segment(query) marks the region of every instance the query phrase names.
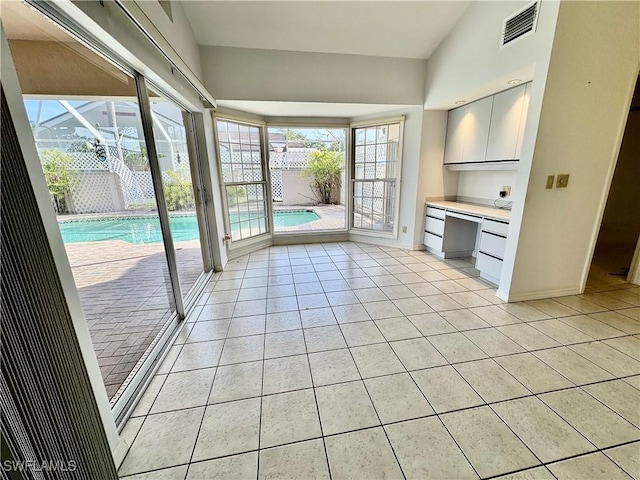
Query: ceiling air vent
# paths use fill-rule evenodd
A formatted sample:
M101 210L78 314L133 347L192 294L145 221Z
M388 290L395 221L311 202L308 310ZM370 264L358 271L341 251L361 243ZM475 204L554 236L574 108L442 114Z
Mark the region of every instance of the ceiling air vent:
M505 19L503 27L502 46L505 46L519 38L535 32L539 10L539 2L535 2L517 11L509 17Z

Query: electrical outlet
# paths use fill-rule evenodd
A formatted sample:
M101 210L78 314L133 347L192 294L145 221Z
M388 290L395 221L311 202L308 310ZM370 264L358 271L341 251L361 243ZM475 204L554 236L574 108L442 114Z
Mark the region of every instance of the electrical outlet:
M403 226L402 229L402 233L407 233L407 226Z
M545 189L552 189L554 185L555 179L555 175L549 175L547 177Z
M558 174L557 179L556 188L566 188L568 185L569 178L570 174Z
M507 192L505 190L501 190L499 193L500 198L503 198L507 196Z

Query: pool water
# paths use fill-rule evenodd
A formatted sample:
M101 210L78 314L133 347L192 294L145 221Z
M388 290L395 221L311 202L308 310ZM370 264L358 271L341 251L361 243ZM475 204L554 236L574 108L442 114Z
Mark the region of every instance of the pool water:
M274 225L275 229L282 227L289 227L296 226L320 219L320 218L313 210L299 210L295 211L276 211L273 213L274 217Z
M160 225L158 217L130 217L128 218L109 218L94 220L83 220L62 222L59 225L64 243L92 242L112 240L119 240L134 244L161 243L162 239ZM174 242L194 240L199 239L199 233L196 215L170 216L171 229ZM283 212L274 212L274 220L275 228L300 225L321 218L312 211L285 211ZM230 218L233 225L232 232L237 230L239 226L260 221L254 219L250 220L248 214L232 214Z

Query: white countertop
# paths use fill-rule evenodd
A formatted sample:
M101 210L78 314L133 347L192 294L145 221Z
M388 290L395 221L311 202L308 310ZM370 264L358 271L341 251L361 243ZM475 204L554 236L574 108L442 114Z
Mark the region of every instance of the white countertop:
M483 205L451 201L428 201L427 205L446 209L463 213L473 214L504 221L509 221L511 212L507 210L497 208Z

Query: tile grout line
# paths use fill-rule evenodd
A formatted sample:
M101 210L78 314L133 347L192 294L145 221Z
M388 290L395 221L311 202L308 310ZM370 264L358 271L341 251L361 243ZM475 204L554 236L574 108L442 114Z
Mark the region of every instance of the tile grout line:
M606 344L605 341L611 339L618 338L622 338L633 337L637 334L632 334L625 332L620 332L624 334L617 336L613 337L597 338L593 340L575 343L575 344L576 345L583 344L592 343L595 341L597 341L604 344L613 349L617 352L633 360L637 360L624 352L613 346ZM574 344L570 344L572 343L566 345L564 344L558 346L535 350L529 350L525 348L525 351L512 354L502 355L496 355L495 357L489 356L488 358L494 359L495 358L500 358L506 356L511 356L518 355L526 353L534 355L531 353L540 350L548 350L556 348L567 348L574 353L585 359L587 361L594 364L599 366L598 364L592 361L588 358L570 348L569 347ZM611 381L620 380L624 381L625 378L629 378L634 377L637 375L635 374L631 374L618 377L617 375L613 374L612 374L614 378L612 379L601 380L587 384L578 385L574 385L571 387L566 387L561 389L555 390L553 391L558 391L570 389L575 388L581 388L582 391L584 391L581 387L588 385L594 384L605 383ZM309 371L312 378L312 387L314 390L314 398L316 398L316 407L318 410L318 414L319 416L319 411L317 403L317 397L315 397L315 388L313 380L313 375L311 374L309 358L309 354L308 350L306 346L306 338L304 330L308 330L310 328L316 328L314 327L305 328L303 325L301 329L301 331L303 336L303 340L305 344L305 348L308 365ZM339 270L326 269L323 267L317 270L314 269L316 269L316 265L325 265L329 263L330 263L330 261L328 262L322 262L312 263L308 265L311 268L317 273L335 271L340 275L347 280L349 279L345 277L344 277ZM323 282L329 282L334 281L330 279L326 279L318 282L320 283L324 295L326 300L328 300L327 293L330 293L342 291L348 292L346 291L354 292L353 288L346 290L333 291L327 292L324 288ZM573 315L567 315L559 317L554 317L547 319L541 319L537 320L537 321L549 320L552 319L557 319L559 320L570 328L574 329L575 328L571 325L563 321L562 319L571 316L575 316ZM264 368L265 354L266 348L265 350L266 338L266 331L264 335L263 333L263 375L262 382L264 382ZM505 400L503 401L509 401L514 400L518 398L527 398L531 396L536 396L541 395L544 393L550 393L550 391L546 391L548 392L541 392L536 394L534 393L531 395L527 395L522 397L518 397ZM472 343L477 346L475 342L465 335L464 336L464 332L472 330L480 330L478 329L460 330L456 328L456 333L462 333L464 337L468 339ZM384 426L381 421L377 412L376 406L374 405L367 388L367 391L368 395L380 422L380 426L382 426L384 431ZM608 311L623 310L637 308L637 307L631 305L630 307L621 308L613 309L605 309L602 311ZM536 319L533 321L524 321L520 318L519 317L520 322L517 323L521 323L527 324L532 323L536 323ZM454 309L457 310L464 310L471 311L470 309L474 307L466 307L465 305L461 305L461 309ZM607 326L611 328L616 328L609 325L594 318L590 317L591 318L595 321L597 321L605 326ZM467 363L469 363L465 361L466 362L456 362L452 364L452 363L447 360L449 366L453 366L458 364ZM361 378L360 378L364 385L366 390L366 384L362 378L362 376L359 371L359 369L356 363L356 367ZM162 389L162 385L161 387L156 395L152 404L156 401L159 394ZM377 286L375 287L380 289L386 285L381 284L373 283ZM337 324L344 339L344 334L342 331L341 325L338 321ZM386 343L391 349L391 342L387 341L385 336L385 341L379 343ZM371 278L372 274L368 273L367 274L365 270L365 277L361 277L364 278ZM465 291L469 292L474 293L474 291L481 291L479 290L472 290L465 287ZM487 327L482 328L484 329L493 328L497 330L497 326L491 325ZM429 336L429 337L423 335L420 337L414 337L417 338L424 338L428 340L429 338L430 337L435 336L436 335ZM563 417L559 415L552 409L551 410L557 415L566 423L568 423ZM486 402L485 401L485 405L489 406L497 403L501 403L502 401L498 402L494 402L490 404ZM396 374L390 374L386 375L382 375L371 378L377 378L386 376L395 375ZM555 302L565 307L570 308L572 308L560 302ZM233 338L240 338L249 336L253 336L251 335L242 335L239 337L230 337ZM207 293L209 297L213 294L213 290L209 291L211 292L207 291ZM578 311L577 312L578 315L585 315L589 316L591 314L584 314ZM564 377L563 375L556 371L553 367L549 366L552 370L556 372L560 375ZM149 412L148 412L144 416L145 421L150 414ZM339 349L330 349L328 350L321 350L321 352L324 351L334 351ZM326 252L329 257L331 256L331 252L325 249ZM391 272L387 270L387 271L390 276L394 276L395 275ZM181 351L187 343L186 342L181 346L180 351ZM375 322L375 320L371 320L378 329L379 331L379 328ZM505 335L509 339L517 344L519 343ZM350 355L351 353L351 348L353 348L347 345L347 349L349 349ZM399 284L406 287L408 285L401 282ZM410 322L412 321L406 317L408 316L403 314L402 317L407 318ZM401 360L400 361L401 365L402 364L406 372L406 368ZM606 404L602 404L610 410L612 410ZM410 298L417 298L422 299L416 295L413 295L415 296ZM545 332L539 332L543 335L548 336ZM351 356L352 360L355 365L355 360L352 355ZM294 290L295 288L296 282L294 280L293 285ZM599 367L602 368L609 373L612 373L603 367ZM415 384L415 380L411 374L410 376ZM617 415L624 419L621 415L614 411ZM237 290L238 292L242 290L242 286L240 286L241 287ZM349 256L347 251L343 250L345 252L346 256ZM376 261L374 257L370 257L371 260ZM610 291L619 291L619 289L613 289ZM223 350L221 351L220 358L222 354L222 351L224 351L224 342L223 345ZM507 374L513 377L511 373L507 371ZM387 435L387 440L388 440L390 445L392 444L391 443ZM363 305L361 301L356 305ZM212 382L212 386L209 394L210 396L211 390L213 387L213 380ZM261 397L264 397L263 392L262 390L261 393ZM530 307L535 309L537 308L527 304ZM380 264L381 267L386 270L384 267L384 265ZM606 449L614 448L616 447L606 447ZM332 308L330 301L329 304L329 308ZM248 363L246 362L240 362L237 364ZM362 346L372 345L374 344L366 344ZM537 357L538 356L533 356L539 360L542 360ZM405 339L399 339L398 341L407 340ZM215 375L217 374L217 370L216 369L216 374L214 374L214 381L215 379ZM388 424L395 423L400 423L398 422L391 422ZM455 281L458 279L451 279L451 281ZM390 300L395 306L395 301L394 303L390 298ZM168 378L168 374L163 383L166 382L166 378ZM347 383L345 382L338 382L337 384L343 383ZM205 405L205 407L209 405L208 400L207 401L207 405ZM326 443L325 445L325 456L326 454ZM427 283L432 283L425 280L423 280ZM628 318L633 321L634 319L630 317ZM482 352L483 350L479 346L478 347ZM433 368L437 368L435 367L429 367L426 369ZM424 397L424 392L423 392L419 389L421 392ZM584 332L580 330L579 331L583 334L585 333ZM323 434L323 444L324 442L324 438L325 436ZM231 317L234 318L243 318L241 317ZM500 364L499 364L501 368L505 369ZM430 404L428 400L429 399L426 399L428 404ZM237 300L233 303L236 303L240 300ZM193 323L196 323L200 320L197 320ZM468 362L472 362L476 360L471 360ZM183 373L181 372L174 372L172 373ZM597 398L595 399L601 403L603 402L599 401ZM571 424L569 424L571 427L575 429ZM226 343L227 336L224 340ZM460 411L467 410L465 409L461 409ZM517 378L516 379L517 382L520 383ZM385 294L385 295L388 299L388 295ZM293 331L291 330L283 330L286 331ZM503 333L499 330L498 331L499 333ZM435 415L439 417L439 416L440 415L436 414ZM628 443L635 443L632 441ZM590 452L586 454L589 454L594 452ZM424 265L428 264L423 262ZM307 282L300 282L303 283L309 283ZM199 370L197 369L190 369L193 370ZM438 272L440 271L438 270L434 270ZM449 295L443 293L443 295ZM293 295L297 297L299 295ZM629 382L625 382L626 385ZM152 405L149 410L150 411L152 407ZM284 358L282 357L276 357L279 358ZM420 370L425 370L423 369L417 369ZM234 306L234 311L235 309L235 304ZM201 427L202 425L202 420L201 422ZM260 444L259 446L259 451L260 449ZM395 455L395 450L394 452L394 457ZM397 460L397 455L396 457L396 462ZM196 342L191 342L194 343L198 343ZM285 393L283 392L278 392L281 393ZM296 442L291 442L294 443L298 443ZM310 257L308 258L312 258L314 257ZM367 267L365 268L369 268L371 267ZM472 278L474 277L470 277L468 278ZM228 280L232 280L234 279L230 279ZM290 285L292 284L288 284L286 285ZM219 291L223 291L225 290L221 290ZM277 298L279 297L275 297L273 298ZM300 311L298 308L298 312ZM439 313L441 312L437 312L435 313ZM597 312L595 313L599 313L601 312ZM436 347L436 351L438 351L437 349ZM395 356L395 352L394 350L394 354ZM168 372L171 374L172 372ZM474 391L473 387L471 387ZM525 389L528 387L524 387ZM593 397L593 395L589 396ZM219 403L223 403L225 402L221 402ZM471 408L475 408L477 407L473 407ZM386 435L386 431L385 429L385 433ZM343 432L341 433L345 433L347 432ZM392 445L392 449L393 451L393 447ZM242 285L242 281L241 284L239 285ZM506 311L505 309L502 310ZM546 362L542 362L545 363L546 365ZM142 427L141 425L140 430ZM377 425L376 427L373 428L377 428ZM375 276L375 274L372 275ZM293 330L294 331L298 329ZM246 271L246 266L245 269ZM214 280L213 278L212 281ZM501 305L496 305L499 306ZM509 313L511 312L506 312ZM230 322L231 324L231 319ZM177 361L177 356L176 359ZM175 359L174 362L175 364ZM219 369L219 364L218 367ZM262 409L262 404L261 407ZM199 436L199 431L198 434ZM193 451L192 454L193 456ZM328 456L327 459L328 461Z
M187 478L190 467L193 460L193 456L198 442L206 414L209 403L209 399L213 390L214 385L220 366L220 364L226 343L226 334L216 363L216 368L211 385L204 408L200 423L191 452L187 466L187 470L185 473L185 479ZM227 335L231 327L231 323L230 321L227 327Z
M259 479L260 469L260 453L261 449L262 421L263 408L264 396L264 385L265 365L266 361L265 357L266 353L266 332L263 336L263 343L262 366L261 382L260 401L259 423L258 428L258 449L257 458L256 479ZM266 331L266 316L265 318L265 333Z
M381 428L390 447L402 475L405 480L407 478L390 439L378 412L372 397L356 361L353 355L350 346L347 349L352 360L360 377L360 381L364 387L370 402L378 419L379 424L371 428ZM346 345L348 346L346 338L339 324L338 325ZM382 333L374 322L374 325L382 336ZM397 356L393 350L387 343L389 348L397 358ZM398 357L398 361L404 366Z
M310 364L311 362L309 356L308 347L306 341L306 337L304 333L304 329L301 329L303 337L303 341L305 346L305 350L310 379L312 384L311 388L313 392L314 399L316 407L317 416L322 440L323 448L325 456L325 461L330 480L332 479L332 474L329 462L328 454L326 445L325 436L323 431L322 422L320 415L320 410L317 398L316 388Z
M462 449L458 443L444 423L440 416L429 400L424 392L417 383L414 377L406 367L398 355L398 359L401 363L415 386L421 394L433 412L433 416L435 416L453 441L460 452L467 461L469 465L478 477L478 478L482 478L479 473L471 462L466 453ZM416 419L410 419L404 421L411 421ZM435 347L429 343L434 349ZM432 416L430 416L422 418L428 418ZM393 350L393 347L389 347Z

